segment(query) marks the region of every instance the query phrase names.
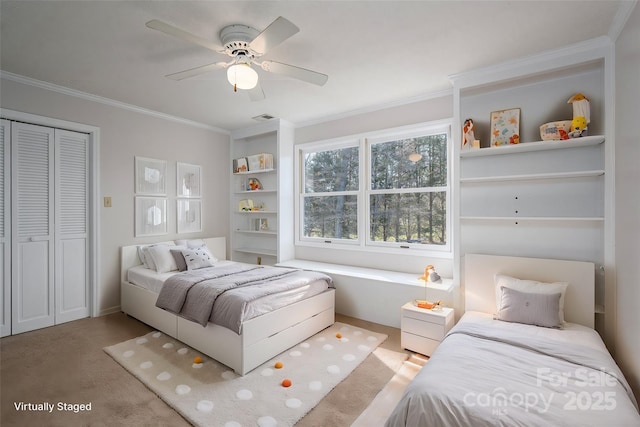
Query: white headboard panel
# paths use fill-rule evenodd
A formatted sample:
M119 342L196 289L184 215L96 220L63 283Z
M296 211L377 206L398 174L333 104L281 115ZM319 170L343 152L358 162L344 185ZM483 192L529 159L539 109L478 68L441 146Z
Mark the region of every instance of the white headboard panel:
M464 258L464 276L465 310L495 313L496 309L494 282L494 274L502 274L521 279L534 280L544 282L568 282L569 284L565 298L565 317L566 321L579 324L593 328L595 313L595 264L588 262L517 257L476 254L466 254Z
M143 263L138 259L137 247L146 245L143 243L138 245L124 246L121 249L121 281L127 281L127 270ZM203 239L210 251L212 255L221 260L226 259L226 237L215 237L213 238L207 238ZM156 242L151 244L174 244L173 240L168 242Z

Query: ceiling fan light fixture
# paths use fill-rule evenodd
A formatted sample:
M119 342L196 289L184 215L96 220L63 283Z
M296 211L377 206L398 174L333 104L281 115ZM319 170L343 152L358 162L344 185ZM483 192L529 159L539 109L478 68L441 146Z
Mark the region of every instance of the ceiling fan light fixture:
M246 90L256 87L258 80L258 74L248 63L237 63L227 68L227 77L230 84L234 86L234 88Z

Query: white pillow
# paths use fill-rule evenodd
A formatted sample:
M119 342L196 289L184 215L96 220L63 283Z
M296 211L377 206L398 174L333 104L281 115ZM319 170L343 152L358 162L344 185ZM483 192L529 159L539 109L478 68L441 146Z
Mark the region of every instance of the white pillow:
M218 261L215 257L213 257L206 246L201 247L196 249L183 249L182 252L187 266L187 270L191 270L208 267L212 267L214 263Z
M538 293L549 294L560 293L559 308L559 318L561 323L565 323L564 316L564 304L566 291L568 286L568 282L559 282L547 283L530 280L522 280L508 276L499 274L495 274L494 278L496 299L497 312L499 312L502 308L500 304L502 295L501 288L502 286L522 292L529 293Z
M143 250L146 247L144 246L138 246L137 249L137 254L140 261L141 261L145 268L150 268L150 266L146 259L146 257Z
M153 261L155 265L155 270L159 273L164 273L177 270L178 269L177 265L173 256L170 252L170 249L175 249L178 247L171 245L163 245L156 245L149 247L148 252Z
M500 309L495 317L499 320L526 324L551 328L558 328L562 325L559 315L559 303L561 292L551 293L529 293L502 286L501 289Z
M140 249L142 254L143 260L143 264L148 268L156 271L156 267L154 262L149 252L149 249L154 245L147 245L149 246L144 246Z
M184 246L185 248L192 249L201 248L199 247L205 246L205 244L204 240L200 239L194 239L190 240L184 239L180 239L175 241L175 244L179 246Z

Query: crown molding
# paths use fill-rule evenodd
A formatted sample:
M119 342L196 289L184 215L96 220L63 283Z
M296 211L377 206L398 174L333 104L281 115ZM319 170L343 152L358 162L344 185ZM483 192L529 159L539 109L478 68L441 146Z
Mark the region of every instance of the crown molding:
M150 116L161 119L208 130L224 134L229 135L229 131L206 124L144 108L114 100L109 98L91 94L51 83L0 70L0 79L3 79L43 89L73 97L106 105Z
M637 3L637 0L630 1L625 1L620 3L618 10L615 16L609 29L608 35L611 40L615 42L621 33L628 19L631 15Z

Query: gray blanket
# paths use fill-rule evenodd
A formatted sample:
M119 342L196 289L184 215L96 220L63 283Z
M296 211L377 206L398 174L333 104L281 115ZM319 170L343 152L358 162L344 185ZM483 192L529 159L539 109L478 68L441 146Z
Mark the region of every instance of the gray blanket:
M243 314L246 304L259 298L302 287L316 280L324 280L331 284L331 279L323 273L240 263L230 263L224 265L185 272L171 276L164 284L156 302L156 306L205 326L210 321L240 333ZM214 304L225 293L224 306L219 307Z

